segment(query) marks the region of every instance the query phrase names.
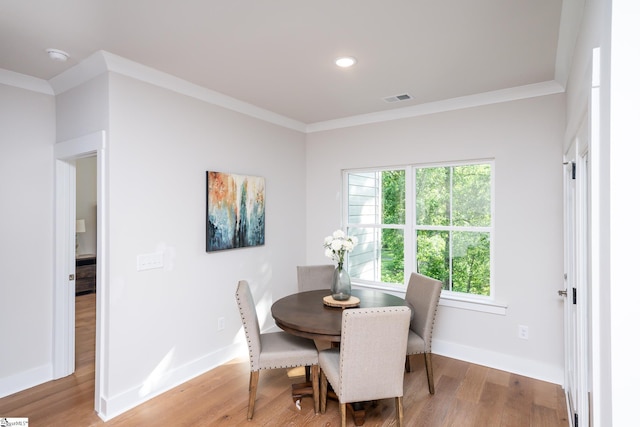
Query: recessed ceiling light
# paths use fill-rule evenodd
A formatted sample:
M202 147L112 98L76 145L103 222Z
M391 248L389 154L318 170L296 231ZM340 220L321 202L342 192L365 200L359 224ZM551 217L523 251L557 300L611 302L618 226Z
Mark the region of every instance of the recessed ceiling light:
M336 62L336 65L342 68L348 68L352 66L357 62L355 58L353 57L342 57L337 59L336 58L335 64Z
M69 54L61 50L50 48L45 50L51 59L55 61L59 61L63 62L67 60L69 58Z

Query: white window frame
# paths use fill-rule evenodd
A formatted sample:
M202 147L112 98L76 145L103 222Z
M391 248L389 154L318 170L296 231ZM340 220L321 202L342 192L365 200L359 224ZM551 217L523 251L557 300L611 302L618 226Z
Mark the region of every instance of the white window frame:
M383 228L376 224L370 224L350 223L348 210L349 194L349 174L379 172L394 170L405 170L405 224L401 226L392 225L384 228L404 229L404 283L395 285L352 278L353 284L358 287L363 287L404 294L410 274L417 269L416 260L416 231L423 228L415 224L415 176L417 168L450 167L480 164L489 164L491 168L491 226L475 230L473 226L464 231L478 231L490 233L490 292L488 296L449 291L443 289L440 302L441 305L502 315L506 314L507 305L498 300L494 284L495 272L495 159L474 159L462 161L415 164L380 167L345 169L343 172L342 223L345 229L360 228L364 225L370 228Z

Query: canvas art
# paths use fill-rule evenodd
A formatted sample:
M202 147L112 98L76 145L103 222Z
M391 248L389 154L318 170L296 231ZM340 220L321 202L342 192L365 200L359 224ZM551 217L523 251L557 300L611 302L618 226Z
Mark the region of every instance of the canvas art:
M224 173L211 171L207 171L206 252L263 245L265 240L265 185L264 178L260 177Z

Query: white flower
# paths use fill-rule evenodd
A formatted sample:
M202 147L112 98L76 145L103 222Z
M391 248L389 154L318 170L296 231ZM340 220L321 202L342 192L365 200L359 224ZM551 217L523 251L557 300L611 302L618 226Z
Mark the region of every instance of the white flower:
M334 239L343 239L345 238L345 234L341 229L337 229L339 230L334 231L332 236L333 236Z
M351 252L358 243L358 239L352 236L348 236L340 229L333 232L331 236L325 237L324 241L325 255L338 263L339 267L343 266L345 253Z

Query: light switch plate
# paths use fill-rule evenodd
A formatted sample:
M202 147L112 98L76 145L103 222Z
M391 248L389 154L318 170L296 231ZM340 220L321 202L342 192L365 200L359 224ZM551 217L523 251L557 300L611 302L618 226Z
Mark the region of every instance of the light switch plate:
M163 268L164 264L163 263L163 252L155 252L157 253L145 254L141 254L137 256L137 270L140 271L159 268Z

